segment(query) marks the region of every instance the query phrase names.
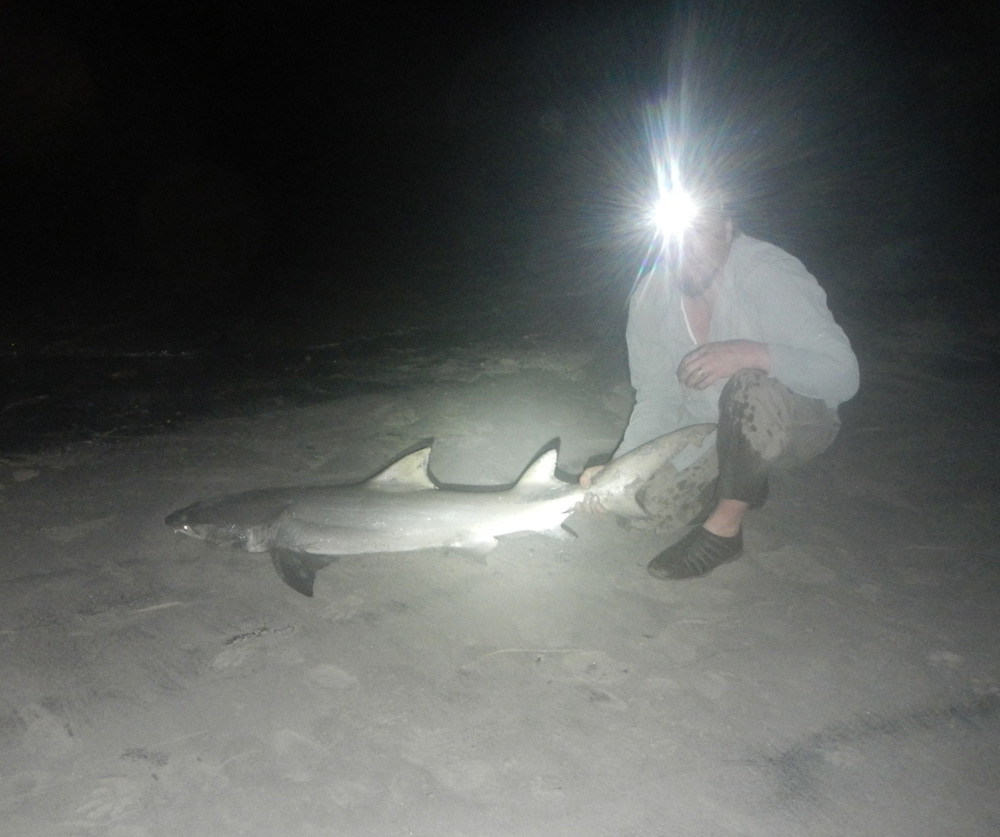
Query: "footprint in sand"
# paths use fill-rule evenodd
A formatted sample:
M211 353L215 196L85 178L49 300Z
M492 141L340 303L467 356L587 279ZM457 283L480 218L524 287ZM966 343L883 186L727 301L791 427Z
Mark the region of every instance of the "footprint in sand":
M117 520L117 515L109 515L71 524L44 526L40 531L50 540L64 545L101 529Z
M91 823L111 823L139 810L142 802L142 786L136 781L125 777L113 776L102 778L87 801L76 809L76 814L83 817Z
M462 758L468 745L461 737L448 730L418 731L415 737L402 748L402 755L406 761L427 771L439 785L458 796L483 802L494 798L498 790L499 770L485 760L473 758Z
M937 650L929 653L927 657L928 662L934 666L949 669L956 669L964 665L965 661L964 657L956 653L944 650Z
M349 688L357 684L359 680L354 676L332 664L322 664L311 669L306 676L309 681L326 689L337 690Z
M59 712L55 712L38 703L33 703L21 709L18 714L24 726L24 746L46 758L59 758L72 754L76 748L76 741L68 720Z

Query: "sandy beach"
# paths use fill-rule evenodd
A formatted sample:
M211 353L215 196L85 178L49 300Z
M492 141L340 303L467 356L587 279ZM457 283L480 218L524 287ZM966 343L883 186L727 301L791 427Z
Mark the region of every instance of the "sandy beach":
M360 481L421 440L433 439L431 473L445 484L496 486L512 483L544 444L560 438L559 472L570 480L593 458L611 452L627 419L632 397L620 342L494 318L483 337L450 343L415 333L392 349L337 361L341 394L305 405L277 402L223 417L164 424L153 434L95 436L0 458L0 506L5 554L0 592L0 809L6 833L35 837L202 835L535 835L799 837L803 835L995 835L1000 827L1000 697L997 492L996 335L924 309L888 321L852 314L842 319L862 363L862 391L842 409L844 430L826 455L774 481L768 504L748 519L746 556L700 580L671 583L650 578L644 564L678 533L630 532L603 518L573 515L574 542L556 541L535 534L506 538L484 561L445 551L346 557L320 572L311 600L283 585L265 556L225 550L174 534L162 522L167 513L207 496L259 487Z

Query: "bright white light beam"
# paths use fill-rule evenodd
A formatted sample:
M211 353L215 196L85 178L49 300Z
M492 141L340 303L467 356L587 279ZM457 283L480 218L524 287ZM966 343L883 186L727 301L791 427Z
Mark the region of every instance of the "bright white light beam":
M662 193L652 207L652 219L658 232L666 239L679 239L690 228L694 220L700 214L700 209L693 197L681 187L675 187Z

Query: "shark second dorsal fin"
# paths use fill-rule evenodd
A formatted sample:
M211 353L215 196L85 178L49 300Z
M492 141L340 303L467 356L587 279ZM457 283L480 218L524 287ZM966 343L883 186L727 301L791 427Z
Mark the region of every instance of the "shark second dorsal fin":
M529 465L515 485L513 490L529 490L534 488L560 486L566 484L555 477L555 471L558 455L558 449L549 449Z
M390 465L382 471L369 479L365 485L383 490L408 489L433 489L437 487L430 478L428 472L428 466L431 448L425 447L408 454Z

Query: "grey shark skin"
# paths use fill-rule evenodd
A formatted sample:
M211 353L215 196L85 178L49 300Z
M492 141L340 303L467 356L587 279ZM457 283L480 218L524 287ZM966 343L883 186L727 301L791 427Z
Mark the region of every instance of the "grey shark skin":
M531 463L513 487L491 490L478 487L441 487L429 475L430 446L409 453L366 481L348 485L291 487L250 491L202 501L167 516L165 523L179 533L254 553L269 552L279 576L295 590L311 597L316 572L341 556L449 548L484 554L495 548L501 535L531 531L562 538L573 536L561 526L588 492L610 511L630 518L646 515L635 495L648 478L689 444L700 445L715 425L696 425L659 438L606 465L588 490L555 477L558 450L548 450Z

